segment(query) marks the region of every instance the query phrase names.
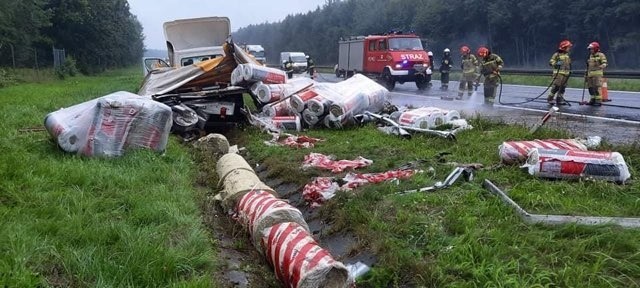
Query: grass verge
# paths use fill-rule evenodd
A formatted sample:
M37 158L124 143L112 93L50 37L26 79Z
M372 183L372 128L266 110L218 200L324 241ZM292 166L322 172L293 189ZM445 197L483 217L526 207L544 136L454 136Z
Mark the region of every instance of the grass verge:
M214 282L211 269L215 265L213 245L202 225L196 200L199 196L194 188L196 173L190 154L173 139L164 156L147 151L136 151L116 159L98 159L81 157L64 153L56 147L46 132L20 132L21 128L42 127L44 116L49 112L117 91L136 91L141 79L136 68L106 72L96 77L76 77L44 84L23 84L0 89L0 148L3 152L0 162L0 270L0 287L65 286L78 287L113 286L157 287L164 286L211 287Z
M602 182L541 181L515 167L481 170L472 182L459 182L449 189L426 194L395 195L399 191L429 186L444 179L454 166L436 161L434 156L441 152L449 152L448 161L463 163L481 163L488 167L499 163L497 148L504 140L531 139L525 127L474 119L470 122L476 129L460 133L458 143L420 136L408 141L380 133L372 126L334 131L321 130L307 131L306 135L327 139L311 150L269 147L261 143L269 137L251 129L246 134L246 145L252 158L269 166L271 175L284 175L291 181L306 183L312 174L327 174L314 171L301 171L300 166L305 155L312 152L336 155L338 159L352 159L358 156L372 159L375 163L362 172L382 172L417 159L427 159L426 167L435 167L435 174L423 173L398 184L387 183L362 187L350 193L342 192L320 208L323 215L331 215L329 220L334 231L345 229L356 234L361 247L370 246L378 256L378 262L371 272L359 282L359 287L496 287L500 286L519 287L565 286L580 287L636 287L640 285L640 231L622 229L610 226L590 227L571 225L552 227L524 224L511 209L482 188L482 180L489 179L507 191L512 198L531 213L640 217L640 185L637 181L625 186ZM640 152L637 145L622 147L604 146L623 153L633 175L637 175L640 164ZM564 132L543 130L539 138L570 137Z

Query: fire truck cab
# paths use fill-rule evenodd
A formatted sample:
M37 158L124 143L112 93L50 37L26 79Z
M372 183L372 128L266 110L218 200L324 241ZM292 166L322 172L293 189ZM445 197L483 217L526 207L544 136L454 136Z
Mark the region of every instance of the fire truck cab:
M381 35L355 36L339 41L339 61L335 68L336 77L349 77L356 73L361 73L380 81L390 90L394 88L396 83L415 82L418 89L426 89L428 84L427 73L431 73L430 65L428 56L422 45L420 38L414 34L404 34L400 32Z

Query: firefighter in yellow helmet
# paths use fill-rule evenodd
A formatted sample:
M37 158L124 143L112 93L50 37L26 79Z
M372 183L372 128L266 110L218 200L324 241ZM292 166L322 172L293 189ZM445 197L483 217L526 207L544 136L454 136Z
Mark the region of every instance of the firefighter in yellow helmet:
M469 97L473 92L473 83L477 77L476 72L478 64L478 60L475 55L471 53L471 49L467 46L463 46L460 48L461 58L462 77L459 84L459 88L458 95L457 99L462 99L465 91L467 91Z
M592 42L587 46L590 52L587 60L587 64L586 79L589 91L590 96L590 100L587 105L591 105L600 106L602 101L602 97L600 93L602 79L604 72L604 70L607 66L607 61L606 57L600 50L600 46L598 42Z
M571 59L569 54L572 44L569 40L564 40L559 43L559 49L554 53L549 61L549 65L553 68L553 80L552 87L546 101L551 105L554 105L554 98L556 105L566 105L567 103L563 97L571 71Z
M477 50L477 54L480 59L480 72L483 77L484 75L484 80L483 84L484 88L484 101L485 105L493 106L495 101L496 91L497 86L499 82L499 75L500 71L503 67L504 63L502 59L497 54L493 54L487 47L481 47Z

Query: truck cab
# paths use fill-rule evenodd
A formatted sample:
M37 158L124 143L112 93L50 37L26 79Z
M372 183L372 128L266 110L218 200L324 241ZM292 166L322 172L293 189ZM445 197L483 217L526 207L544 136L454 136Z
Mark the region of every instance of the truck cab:
M149 64L165 62L168 66L177 68L178 67L186 66L211 59L224 56L223 44L230 34L230 21L228 17L204 17L202 18L182 19L173 21L165 22L163 28L168 54L168 63L162 59L150 58L146 58L144 67L147 73L156 68Z
M337 76L349 77L355 73L361 73L380 80L390 90L394 88L396 83L415 82L419 89L424 89L428 85L427 74L430 63L427 53L424 49L420 38L414 34L390 33L391 34L380 35L358 36L339 41L339 60L335 70Z

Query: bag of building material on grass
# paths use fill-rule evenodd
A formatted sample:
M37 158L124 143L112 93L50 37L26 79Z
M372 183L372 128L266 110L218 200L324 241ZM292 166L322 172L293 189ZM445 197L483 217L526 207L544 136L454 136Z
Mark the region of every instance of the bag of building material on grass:
M600 145L601 138L597 136L593 136L585 139L551 139L522 141L511 141L503 142L499 147L499 155L503 164L519 164L524 163L532 149L538 148L549 149L558 149L584 151L595 148Z
M443 113L438 109L431 109L428 107L421 107L423 108L413 109L407 110L403 112L396 112L392 113L391 118L395 121L402 126L406 126L418 128L433 128L441 125L445 123L445 117Z
M341 262L335 260L328 251L320 247L305 228L296 223L281 223L268 228L262 240L262 245L263 249L266 253L268 262L273 266L275 273L283 283L285 287L307 288L324 287L348 287L349 283L348 270Z
M260 81L266 84L281 84L286 82L286 76L285 72L281 70L260 65L251 63L241 64L242 70L242 74L245 81L252 83Z
M238 221L247 228L251 236L254 245L259 252L264 255L261 244L261 239L268 235L265 235L266 229L274 225L282 223L293 222L297 223L301 228L308 232L309 228L300 211L286 202L277 198L268 191L260 190L254 190L247 193L240 198L235 209Z
M528 169L529 174L545 178L560 179L592 179L623 183L630 178L630 173L622 155L617 152L585 151L558 149L533 148L530 153L526 163L522 167Z
M46 129L60 147L65 151L87 156L104 156L109 157L122 155L125 151L140 148L150 149L162 153L166 147L172 123L172 112L170 107L146 97L123 91L121 91L50 113L45 117L44 124Z
M279 102L266 105L262 107L262 114L267 117L286 116L290 116L295 115L297 114L291 106L289 101L283 101Z

